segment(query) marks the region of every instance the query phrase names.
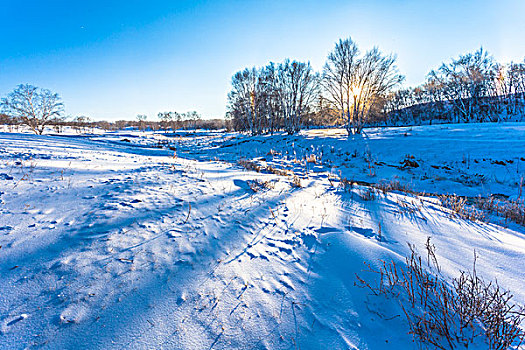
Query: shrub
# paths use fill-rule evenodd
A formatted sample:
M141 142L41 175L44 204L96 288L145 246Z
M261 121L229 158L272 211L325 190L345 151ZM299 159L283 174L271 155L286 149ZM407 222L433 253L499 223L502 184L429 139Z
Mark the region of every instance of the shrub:
M294 175L291 182L292 187L301 188L302 186L300 178L296 175Z
M410 333L417 340L424 344L429 344L441 349L454 349L458 347L479 347L481 343L489 349L507 349L511 347L519 347L523 342L525 334L520 326L525 318L525 309L512 302L513 295L508 291L504 290L495 282L487 282L477 275L475 265L472 271L461 272L459 276L453 279L451 284L447 283L441 274L434 247L428 238L426 246L428 269L424 267L422 259L415 250L414 246L410 245L411 255L406 258L406 267L399 267L393 260L389 263L383 261L378 272L368 265L368 270L380 276L377 283L369 283L357 275L358 285L370 289L375 295L392 296L398 300L408 322Z
M451 210L451 215L470 220L474 221L479 220L483 220L484 216L482 212L476 209L469 205L466 197L459 196L454 194L450 195L439 195L438 198L440 201L442 206Z
M265 181L257 179L255 180L249 180L247 181L248 185L253 192L259 192L260 190L267 189L271 189L275 188L275 183L272 181Z

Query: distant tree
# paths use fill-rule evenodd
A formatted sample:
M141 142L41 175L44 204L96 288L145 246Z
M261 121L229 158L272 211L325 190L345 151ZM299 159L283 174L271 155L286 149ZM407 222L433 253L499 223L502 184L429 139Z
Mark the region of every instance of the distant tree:
M15 119L6 114L0 113L0 125L5 125L9 127L10 127L15 124Z
M0 125L5 125L7 126L9 131L12 132L14 127L17 131L18 129L20 124L20 120L17 118L12 117L6 114L0 113Z
M201 118L197 111L190 111L182 114L185 124L185 128L188 129L196 129L198 121L202 119Z
M449 63L444 63L438 70L434 70L429 73L429 79L439 82L443 87L444 97L452 103L458 121L468 122L473 120L482 121L486 116L485 110L482 105L484 98L488 95L496 75L496 66L493 57L481 48L474 53L470 53L463 55Z
M136 118L139 124L139 130L144 131L145 129L145 121L147 120L147 116L146 115L138 114Z
M84 116L78 116L74 117L71 123L72 127L78 132L86 132L86 130L89 126L89 124L91 121L90 117Z
M170 126L173 120L173 112L159 112L157 116L160 121L160 125L162 129L166 132Z
M46 126L61 119L64 108L62 101L58 94L51 92L50 90L38 88L28 84L21 84L16 87L9 95L1 100L0 104L3 112L12 117L17 118L23 123L30 127L32 131L38 134L42 134Z

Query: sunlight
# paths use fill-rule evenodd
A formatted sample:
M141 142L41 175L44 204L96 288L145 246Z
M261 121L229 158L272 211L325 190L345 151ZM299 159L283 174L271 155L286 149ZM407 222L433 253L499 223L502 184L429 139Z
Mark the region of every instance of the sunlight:
M361 86L357 85L352 85L351 90L352 96L355 98L359 96L362 90Z

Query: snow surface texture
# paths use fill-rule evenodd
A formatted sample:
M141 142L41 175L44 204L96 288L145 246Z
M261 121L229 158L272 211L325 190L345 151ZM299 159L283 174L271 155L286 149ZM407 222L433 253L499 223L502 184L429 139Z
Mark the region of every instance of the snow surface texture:
M516 302L525 304L525 230L522 226L467 221L453 217L436 202L392 192L370 201L362 198L365 188L357 186L348 193L331 185L327 171L363 181L374 182L395 177L423 191L472 195L495 193L517 197L525 150L525 123L495 125L435 126L368 130L366 138L349 140L337 131L312 130L298 136L254 138L225 133L168 135L135 132L69 137L0 133L0 348L121 349L165 348L170 349L417 349L403 317L389 303L354 285L356 273L362 274L364 261L378 267L381 259L402 263L409 252L407 241L423 249L427 236L431 238L446 277L472 267L474 248L478 256L477 273L513 291ZM235 164L242 157L293 170L301 175L301 189L292 185L291 177L249 172ZM172 150L150 147L167 140L177 149L177 158ZM406 155L412 155L419 167L402 167ZM472 178L476 173L485 179L480 183L463 181L461 175ZM322 161L301 161L313 154Z

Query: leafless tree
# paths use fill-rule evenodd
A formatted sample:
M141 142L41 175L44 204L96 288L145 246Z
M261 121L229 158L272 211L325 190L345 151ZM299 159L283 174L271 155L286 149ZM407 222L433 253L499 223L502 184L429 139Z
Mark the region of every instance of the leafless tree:
M228 95L228 115L234 122L234 127L239 130L249 130L253 135L258 134L262 131L258 105L260 101L258 91L260 87L258 84L259 71L253 67L252 69L245 69L235 74L232 79L232 89Z
M142 114L140 114L136 116L139 126L139 130L144 131L145 129L145 121L147 120L147 116Z
M173 119L174 113L172 112L160 112L158 113L158 117L160 120L160 125L163 130L164 128L165 134L171 125L174 119L174 117Z
M304 63L287 60L279 65L277 71L277 92L281 105L281 109L283 117L285 130L290 134L296 133L300 130L301 122L309 112L318 95L319 87L319 75L314 72L309 63Z
M347 130L352 133L360 133L366 120L375 112L381 109L387 95L392 89L403 81L404 77L399 74L395 63L396 59L394 55L383 56L377 47L365 53L363 57L359 59L352 93L353 97L353 104L352 117L348 122Z
M86 132L89 127L91 122L92 122L90 118L86 116L80 115L82 116L78 116L74 117L70 123L67 124L71 125L77 132Z
M429 78L440 82L444 88L443 91L447 100L451 102L457 117L457 121L469 122L474 120L481 121L485 118L486 114L482 105L483 99L488 95L488 91L496 73L494 61L492 57L481 48L474 53L470 53L463 55L447 64L443 64L437 71L430 71Z
M182 113L181 112L180 117L182 121L184 129L196 129L197 127L198 121L202 120L200 115L199 115L197 111L190 111L188 112Z
M332 105L334 109L339 111L342 120L349 125L352 119L353 93L355 83L355 79L359 58L359 51L355 42L350 38L343 40L339 40L334 49L329 55L323 71L323 86L328 100Z
M20 119L23 123L30 127L32 131L38 134L42 134L46 126L61 118L64 108L62 101L58 94L46 89L42 89L28 84L21 84L16 88L6 97L1 100L1 105L3 112L12 117Z
M342 118L346 121L346 128L349 134L360 133L368 118L381 108L380 104L385 101L387 95L394 87L402 82L403 78L399 73L395 64L396 58L392 55L384 56L376 47L360 57L357 45L349 38L336 43L334 50L329 55L323 71L323 84L329 100L335 108L339 110Z
M232 79L232 89L228 96L228 109L227 116L231 121L235 130L249 131L254 135L266 132L272 133L277 130L284 130L290 134L297 132L313 112L319 93L319 75L313 71L309 63L286 60L281 64L270 63L262 69L251 68L241 71L235 74Z

